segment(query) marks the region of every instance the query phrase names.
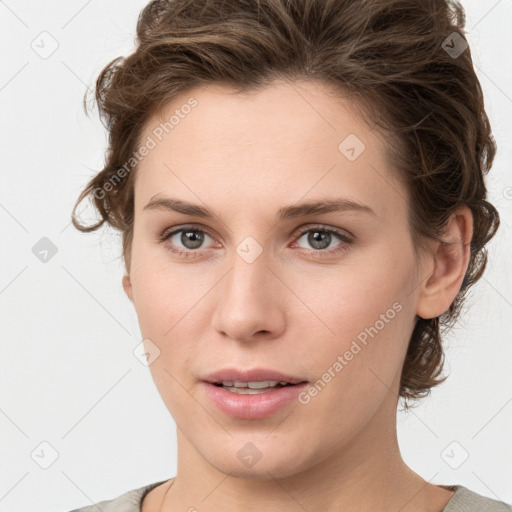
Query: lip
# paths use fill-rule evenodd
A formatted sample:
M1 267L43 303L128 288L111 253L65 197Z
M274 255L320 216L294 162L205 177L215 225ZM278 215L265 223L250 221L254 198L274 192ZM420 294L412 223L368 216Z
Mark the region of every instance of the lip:
M307 386L309 382L304 379L288 375L275 370L261 368L243 369L226 368L213 372L202 379L202 384L206 395L221 412L229 416L242 419L261 419L271 416L292 403ZM289 386L279 387L267 392L256 394L237 394L214 384L223 381L259 382L264 381L282 381L293 384Z
M283 409L297 399L298 395L308 386L308 382L303 382L293 385L274 389L270 391L258 394L236 394L212 383L206 382L202 382L206 395L220 411L229 416L241 419L252 419L250 420L262 419L272 415Z
M205 382L213 384L224 381L258 382L271 380L276 381L284 381L293 384L298 384L307 381L304 379L287 375L275 370L260 368L246 369L226 368L214 372L201 379Z

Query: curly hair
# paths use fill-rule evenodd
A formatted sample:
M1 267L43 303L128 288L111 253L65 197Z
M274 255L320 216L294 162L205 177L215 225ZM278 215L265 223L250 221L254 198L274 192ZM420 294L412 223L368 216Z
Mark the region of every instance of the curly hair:
M441 241L451 214L460 206L470 207L474 223L469 265L460 290L449 309L437 318L417 319L407 350L401 377L399 397L414 400L422 398L448 377L438 378L445 363L440 331L454 327L469 288L481 277L488 261L485 246L499 227L499 213L486 199L485 174L490 170L497 150L485 110L482 90L474 69L465 36L465 11L458 1L445 0L199 0L153 0L141 12L137 21L135 50L128 56L114 59L102 69L96 81L94 99L110 138L104 168L89 181L73 207L72 222L77 229L86 233L97 229L105 222L122 233L124 262L129 272L134 219L134 182L142 148L140 138L146 123L179 94L215 82L245 92L271 84L273 80L317 80L351 100L365 121L387 135L389 158L409 193L409 222L416 252L424 249L427 238ZM86 227L77 220L76 209L86 196L102 217L97 223ZM83 104L87 115L87 92Z

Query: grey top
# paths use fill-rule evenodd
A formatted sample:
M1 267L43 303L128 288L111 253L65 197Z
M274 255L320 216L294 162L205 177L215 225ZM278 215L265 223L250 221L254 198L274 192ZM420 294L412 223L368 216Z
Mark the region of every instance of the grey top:
M449 486L443 486L456 491L450 500L447 504L440 512L512 512L512 505L483 496L461 485L453 485ZM99 502L97 504L75 509L69 512L141 512L141 505L144 498L152 489L169 480L162 481L143 486L125 493L113 499Z

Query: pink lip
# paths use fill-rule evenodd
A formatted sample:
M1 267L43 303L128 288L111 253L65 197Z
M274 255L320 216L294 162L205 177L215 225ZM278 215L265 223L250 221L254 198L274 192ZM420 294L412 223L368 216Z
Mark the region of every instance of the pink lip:
M229 416L244 419L260 419L265 418L274 414L295 400L300 393L308 386L307 382L274 389L274 390L259 394L248 394L240 395L232 392L208 382L203 382L206 394L212 401L220 411Z
M290 376L274 370L258 368L250 369L231 369L227 368L211 373L202 379L206 394L220 411L229 416L244 419L262 419L274 414L291 403L309 383L304 379ZM236 394L214 384L224 381L256 382L267 381L287 382L293 385L283 387L279 387L267 392L258 394Z
M290 376L274 370L257 368L244 370L242 369L233 369L225 368L212 373L203 378L202 380L209 383L216 383L224 381L237 381L246 382L269 381L284 381L293 384L298 384L307 380Z

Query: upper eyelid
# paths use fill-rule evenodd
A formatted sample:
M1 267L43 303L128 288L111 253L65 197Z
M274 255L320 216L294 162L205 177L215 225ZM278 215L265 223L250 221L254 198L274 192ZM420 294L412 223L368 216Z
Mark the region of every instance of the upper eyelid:
M320 231L332 232L336 234L345 236L348 238L354 238L346 229L341 228L331 227L327 225L321 224L310 224L312 225L307 225L301 228L299 228L295 231L296 235L294 236L301 235L301 237L304 233L312 230L317 229Z
M170 228L163 231L161 237L169 237L179 232L188 230L193 231L200 231L205 233L212 238L214 238L213 236L207 228L200 225L190 224L191 225L187 224L183 225L179 225L175 227Z

